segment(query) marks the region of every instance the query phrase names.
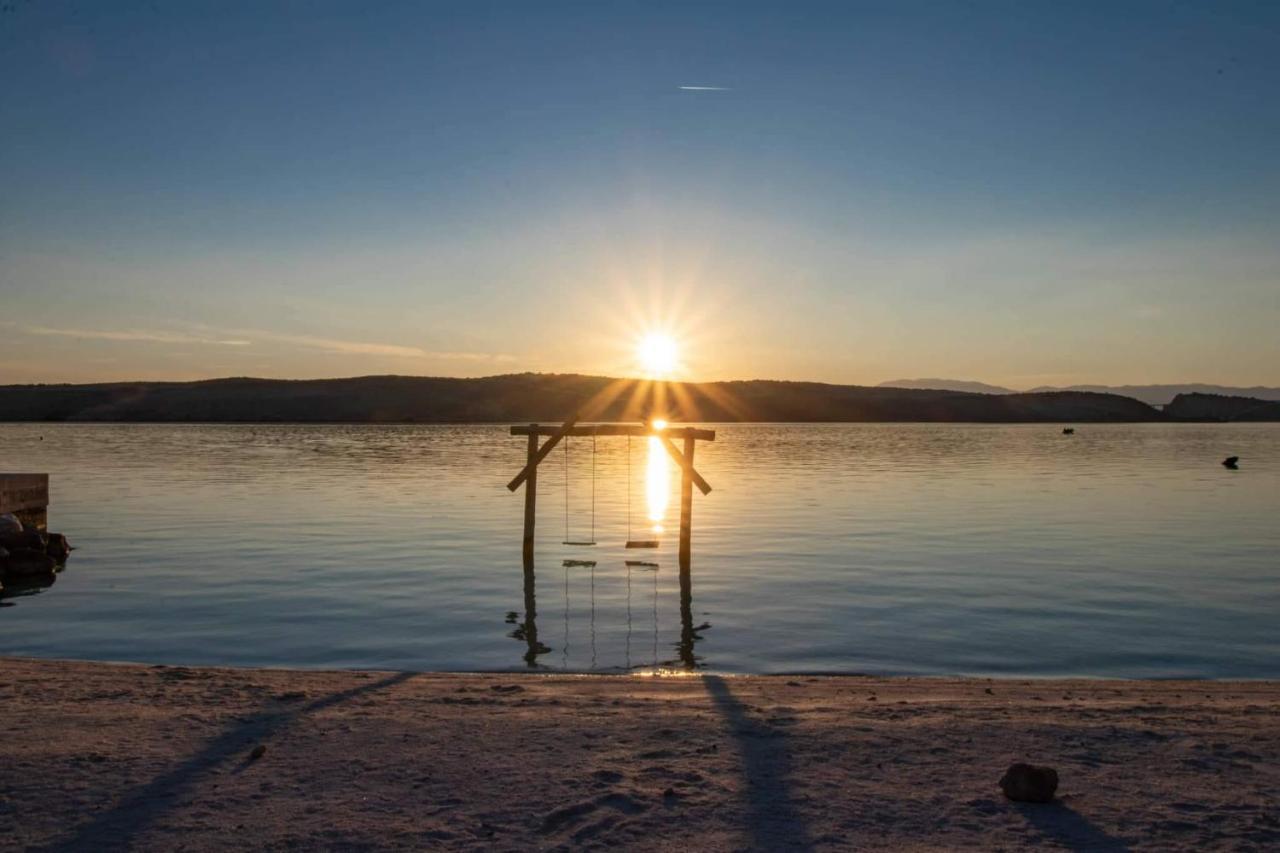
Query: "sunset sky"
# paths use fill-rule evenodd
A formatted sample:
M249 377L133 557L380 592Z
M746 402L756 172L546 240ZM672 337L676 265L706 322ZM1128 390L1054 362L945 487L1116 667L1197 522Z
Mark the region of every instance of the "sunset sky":
M9 2L0 13L0 382L184 379L237 375L302 378L387 373L470 376L527 371L635 374L637 340L657 329L679 344L678 376L695 379L778 378L870 384L899 377L942 376L1011 385L1198 381L1280 385L1280 4L1270 3L432 3Z

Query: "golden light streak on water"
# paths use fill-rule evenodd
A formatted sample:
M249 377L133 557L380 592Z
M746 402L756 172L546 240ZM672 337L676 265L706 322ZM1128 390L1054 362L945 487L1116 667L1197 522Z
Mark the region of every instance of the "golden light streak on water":
M648 455L646 473L646 493L648 517L652 524L652 529L655 534L661 534L663 530L663 522L670 498L670 461L658 438L651 436L648 440Z

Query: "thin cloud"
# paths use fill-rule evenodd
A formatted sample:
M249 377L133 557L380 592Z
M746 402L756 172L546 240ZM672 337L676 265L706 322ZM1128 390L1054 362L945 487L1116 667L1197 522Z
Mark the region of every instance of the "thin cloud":
M290 335L257 330L237 329L233 330L199 327L200 332L174 332L163 330L119 330L23 326L0 322L4 326L16 327L26 334L100 341L235 347L249 347L255 342L275 343L333 354L392 358L503 363L515 361L512 355L463 351L435 351L413 346L337 339L303 335Z
M732 91L731 88L727 87L704 85L681 85L677 88L684 91Z
M161 331L141 330L99 330L37 326L26 326L21 330L30 335L69 337L84 339L126 342L142 342L176 344L198 344L222 346L250 346L252 341L241 339L222 339Z
M354 341L302 335L290 335L254 330L236 330L236 334L259 340L317 350L328 353L348 355L390 357L396 358L468 361L504 362L516 360L511 355L460 351L436 351L410 346L359 341Z

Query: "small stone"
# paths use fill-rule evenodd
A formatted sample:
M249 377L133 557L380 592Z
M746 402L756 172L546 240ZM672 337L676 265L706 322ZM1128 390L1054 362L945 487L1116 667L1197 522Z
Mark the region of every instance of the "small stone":
M24 528L20 520L14 515L10 513L0 514L0 539L7 541L10 537L19 535L23 532Z
M1058 786L1058 775L1055 769L1049 767L1037 766L1019 762L1011 765L999 781L999 785L1008 799L1021 802L1047 803L1052 801Z
M250 761L256 761L265 755L266 751L266 745L258 744L251 750L248 757Z

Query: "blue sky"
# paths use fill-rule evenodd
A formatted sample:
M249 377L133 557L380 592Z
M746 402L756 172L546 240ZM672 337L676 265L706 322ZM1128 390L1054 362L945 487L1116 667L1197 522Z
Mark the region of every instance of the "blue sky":
M0 382L394 373L476 375L527 370L634 373L634 339L648 328L669 329L682 343L682 375L704 379L764 377L866 383L911 376L974 378L1020 387L1054 383L1194 381L1280 384L1280 5L1237 3L156 3L18 2L0 16Z

